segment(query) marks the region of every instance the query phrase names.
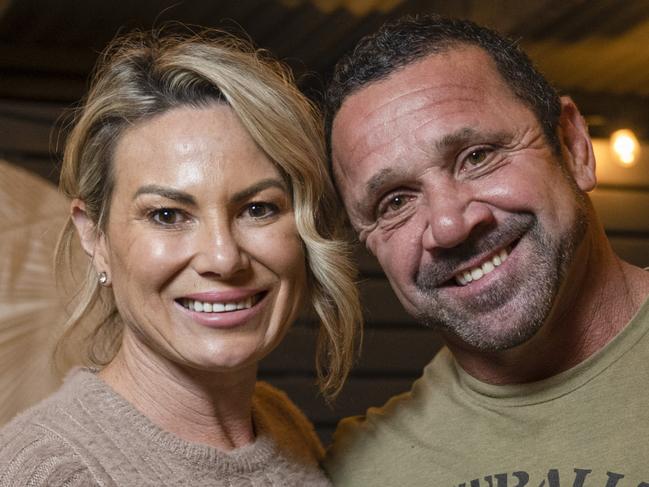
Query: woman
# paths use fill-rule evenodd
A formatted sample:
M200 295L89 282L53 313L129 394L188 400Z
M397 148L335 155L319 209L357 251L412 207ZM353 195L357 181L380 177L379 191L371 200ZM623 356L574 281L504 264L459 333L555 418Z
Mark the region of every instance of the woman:
M351 364L355 332L361 320L346 246L338 238L333 190L326 178L320 127L312 107L299 93L285 70L240 41L226 36L156 37L135 34L117 41L108 50L66 145L60 187L71 200L71 218L62 235L58 252L59 271L64 270L75 231L92 264L87 283L68 325L67 342L76 344L90 314L96 325L88 334L90 368L73 372L55 395L13 420L0 434L0 485L192 485L327 485L317 463L323 451L309 423L281 392L256 381L257 363L277 345L308 298L322 322L317 360L321 389L329 398L338 392Z

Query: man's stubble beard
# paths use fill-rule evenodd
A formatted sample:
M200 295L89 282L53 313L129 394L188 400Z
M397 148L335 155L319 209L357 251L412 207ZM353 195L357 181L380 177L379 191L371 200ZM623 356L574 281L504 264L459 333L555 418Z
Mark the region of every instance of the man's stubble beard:
M421 270L416 281L417 287L423 296L428 296L427 305L415 316L420 322L477 350L488 352L507 350L528 341L540 330L551 310L562 283L567 274L588 226L587 213L584 194L576 194L575 216L572 225L558 237L553 238L542 226L535 215L528 213L514 215L487 236L478 238L457 251L450 249L446 261L437 262ZM455 266L470 256L492 248L494 244L521 231L525 232L519 246L525 239L530 249L528 257L530 261L524 272L508 275L474 300L459 303L446 299L437 287L439 283L434 280L440 269Z

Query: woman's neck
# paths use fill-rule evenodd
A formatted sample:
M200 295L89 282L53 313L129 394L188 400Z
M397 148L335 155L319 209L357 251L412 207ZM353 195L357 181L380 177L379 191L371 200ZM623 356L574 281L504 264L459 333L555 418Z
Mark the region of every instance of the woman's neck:
M181 366L166 359L145 346L126 331L121 348L117 355L99 374L102 379L156 425L189 442L203 444L227 451L247 445L254 441L255 435L252 419L252 400L256 379L256 366L232 372L211 372Z

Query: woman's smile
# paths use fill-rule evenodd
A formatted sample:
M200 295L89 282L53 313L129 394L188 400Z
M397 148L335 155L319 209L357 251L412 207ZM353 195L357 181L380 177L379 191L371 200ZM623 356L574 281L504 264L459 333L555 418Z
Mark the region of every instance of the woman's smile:
M236 290L236 291L200 293L177 299L176 303L182 307L184 312L190 316L196 323L205 326L217 328L232 328L248 324L262 309L267 304L264 298L268 295L268 291L262 291Z

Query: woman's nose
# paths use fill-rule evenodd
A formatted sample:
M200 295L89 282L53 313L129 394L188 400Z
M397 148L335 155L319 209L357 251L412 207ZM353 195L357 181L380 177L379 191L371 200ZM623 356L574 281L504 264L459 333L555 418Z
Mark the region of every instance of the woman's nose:
M228 278L247 268L250 264L249 257L240 244L230 225L224 222L220 222L204 226L197 237L197 243L196 253L193 260L193 267L201 275L211 274L223 279Z

